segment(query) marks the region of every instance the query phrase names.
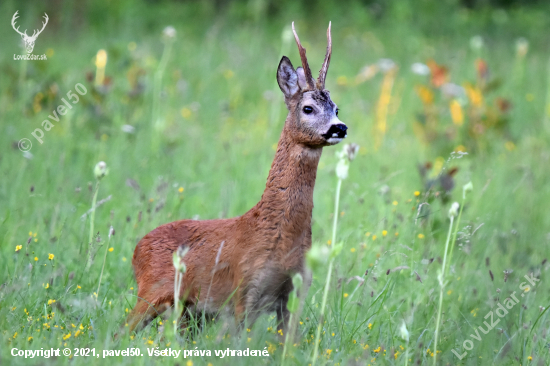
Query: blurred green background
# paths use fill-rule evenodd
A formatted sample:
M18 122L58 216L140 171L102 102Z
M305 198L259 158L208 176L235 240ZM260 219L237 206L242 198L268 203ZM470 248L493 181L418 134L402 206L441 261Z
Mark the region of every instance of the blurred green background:
M406 365L433 363L433 345L439 290L438 279L449 222L447 214L452 201L462 202L462 186L471 181L475 189L466 199L446 285L437 363L442 365L549 364L548 336L550 295L547 281L550 234L548 168L550 155L549 4L543 1L266 1L3 1L0 5L2 15L0 65L0 269L0 361L4 364L86 363L93 359L82 357L25 360L11 356L10 349L159 347L213 349L269 348L270 357L229 359L196 357L178 360L116 357L95 362L126 363L174 362L187 365L280 363L282 350L272 315L264 315L249 332L236 330L230 317L221 317L191 338L180 339L177 346L163 335L160 320L133 338L111 339L135 303L136 290L131 265L132 252L140 238L160 224L183 218L211 219L241 215L259 201L287 112L275 78L277 65L284 54L296 65L301 64L289 26L294 20L314 74L320 68L326 48L326 28L332 20L333 53L326 84L349 130L346 142L359 144L359 152L342 187L337 238L345 244L336 261L317 364L361 364ZM317 176L313 222L313 246L330 246L339 145L325 149ZM301 320L297 344L289 352L287 364L310 364L326 271L317 269ZM483 323L485 314L519 287L528 273L542 280L522 297L520 303L460 361L450 350L463 354L463 343ZM32 54L48 56L46 61L14 61L14 56L26 54L9 22L18 9L20 30L40 29L44 11L50 20L37 40ZM95 183L93 167L104 160L110 171L100 184L93 245L88 245L89 215ZM88 90L57 123L49 117L79 82ZM32 149L24 154L17 145L22 138L30 139ZM95 258L89 272L85 268L89 247ZM42 145L31 133L43 129ZM409 335L407 341L400 330L404 324ZM44 119L54 126L45 132ZM111 224L117 234L108 239ZM96 292L104 263L100 292Z

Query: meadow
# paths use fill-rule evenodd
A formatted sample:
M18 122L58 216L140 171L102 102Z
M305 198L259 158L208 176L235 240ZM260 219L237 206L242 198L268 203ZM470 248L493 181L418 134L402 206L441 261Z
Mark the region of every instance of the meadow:
M0 365L98 364L251 365L264 364L311 365L548 365L550 361L549 318L550 192L548 169L550 162L550 69L547 31L550 26L547 6L467 9L454 2L415 1L318 3L313 10L298 2L283 1L276 6L260 0L247 2L191 2L99 1L82 8L79 3L3 2L0 7L3 16L0 89ZM131 263L136 242L158 225L184 218L208 219L240 216L259 201L287 112L274 75L283 54L299 66L299 57L289 26L294 20L314 74L320 66L325 52L327 22L332 21L333 54L326 85L349 130L345 142L325 149L318 170L314 197L312 269L314 280L304 302L294 344L281 344L274 314L263 314L251 329L239 329L231 316L224 313L201 328L198 321L182 334L171 333L170 319L159 318L138 334L114 339L136 301L137 290ZM20 37L7 23L17 9L22 30L39 26L44 11L51 20L37 40L33 54L46 54L46 61L15 61L13 55L25 54ZM342 182L337 210L334 203L339 181L335 170L345 143L360 146ZM13 350L72 349L72 356L24 358L11 356ZM268 351L269 357L216 357L214 350L249 350ZM334 261L318 347L315 342L330 261ZM197 350L185 358L149 356L147 349ZM144 357L103 356L102 350L122 350L139 348ZM101 357L74 356L74 349L95 349ZM98 180L93 169L102 160L109 173ZM54 113L61 104L79 98L64 115ZM23 137L33 143L29 152L20 151ZM209 349L212 356L196 354Z

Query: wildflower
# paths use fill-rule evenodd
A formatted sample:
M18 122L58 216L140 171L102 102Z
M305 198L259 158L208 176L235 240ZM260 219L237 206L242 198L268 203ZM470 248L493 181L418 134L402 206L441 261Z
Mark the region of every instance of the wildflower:
M415 191L414 194L415 197L417 197L421 194L420 193L419 191Z
M353 253L357 250L355 248L351 248L350 251L351 252Z
M69 333L63 336L63 340L66 340L70 338L71 336L71 332L69 332Z
M372 351L375 353L379 353L381 349L381 346L380 346Z
M112 246L110 249L109 247L109 252L113 252L114 248Z
M459 204L458 202L454 202L451 206L451 207L448 214L449 218L453 218L457 216L458 214Z
M528 356L528 361L532 361L532 356Z
M481 36L477 35L475 36L473 36L470 40L470 45L471 49L478 51L479 50L483 47L484 43L483 39Z
M28 338L28 342L31 342L33 339L33 337L31 336L29 337Z
M165 27L162 33L163 38L167 40L171 40L174 39L177 33L174 27L172 26L169 26Z
M34 261L38 261L38 257L34 257Z
M368 232L364 235L367 237L368 237L372 234L369 232Z
M394 353L394 358L397 359L397 358L400 353L401 352L397 351Z
M405 322L403 321L401 325L400 330L399 328L401 338L407 342L409 341L409 333L406 326Z
M395 201L395 199L392 203L392 205L397 206L398 205L398 201Z
M453 99L450 103L450 110L452 121L455 125L460 126L464 125L463 124L464 118L462 108L459 102L455 99Z
M54 257L54 254L49 253L48 256L48 258L50 261L54 259L55 255Z
M193 366L193 362L190 360L188 360L186 364L186 366Z
M77 289L81 289L81 286L79 285L77 285Z
M56 302L57 301L53 299L49 299L47 303L49 305L50 305Z
M420 233L419 235L418 233L418 238L420 239L424 239L425 238L424 234Z
M331 349L326 349L327 356L330 356L332 351Z
M46 283L45 288L46 289L48 289L50 287L49 283Z
M183 193L184 192L184 188L183 187L179 187L178 191L179 193Z
M425 76L430 74L430 68L426 65L422 63L416 62L418 63L413 63L411 66L411 71L415 74Z
M279 335L283 336L283 332L282 329L279 329L278 332Z
M385 237L387 234L388 233L387 230L383 230L382 233L383 236Z
M375 235L373 235L372 238L373 241L376 240L377 236Z
M106 163L102 161L98 162L100 163L97 163L94 169L94 174L96 179L99 180L101 179L108 174L108 169Z
M15 249L15 252L17 252L21 250L22 249L22 245L17 245Z
M368 326L369 329L372 329L372 323L369 323Z
M399 234L398 232L395 232L395 233L396 238Z

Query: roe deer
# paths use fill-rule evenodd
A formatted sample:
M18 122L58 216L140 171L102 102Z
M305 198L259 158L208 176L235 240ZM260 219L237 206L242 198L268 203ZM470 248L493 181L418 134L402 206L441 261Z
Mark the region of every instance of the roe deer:
M180 291L185 311L216 313L227 301L239 324L246 319L251 325L262 311L276 311L279 329L286 329L289 313L286 306L292 287L291 275L305 272L304 258L311 245L311 223L313 204L313 193L318 163L324 146L338 144L346 135L347 126L338 119L338 110L325 87L325 80L331 57L331 43L330 22L327 32L327 51L318 79L314 80L303 48L292 23L292 27L303 65L295 70L287 56L283 56L277 69L277 80L289 112L283 128L264 192L259 203L242 216L228 219L204 220L182 220L162 225L144 236L136 246L132 262L138 287L138 300L127 321L130 331L140 329L149 321L174 304L174 277L173 254L180 246L189 247L183 261L186 267Z

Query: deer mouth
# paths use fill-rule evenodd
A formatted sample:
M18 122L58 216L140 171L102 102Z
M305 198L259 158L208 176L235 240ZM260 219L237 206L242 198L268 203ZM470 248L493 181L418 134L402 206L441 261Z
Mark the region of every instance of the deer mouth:
M347 131L348 127L344 124L343 123L339 123L337 124L331 125L327 132L321 135L326 139L329 144L336 144L343 140L347 135Z

